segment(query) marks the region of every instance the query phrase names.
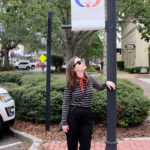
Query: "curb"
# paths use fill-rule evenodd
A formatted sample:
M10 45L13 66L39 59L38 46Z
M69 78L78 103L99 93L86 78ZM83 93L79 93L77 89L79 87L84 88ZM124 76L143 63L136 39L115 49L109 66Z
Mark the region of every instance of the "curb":
M25 132L21 132L16 130L12 128L9 129L14 133L15 136L23 140L26 140L28 142L32 143L32 144L29 149L30 150L37 150L40 145L43 141L42 139L36 137L29 134Z
M124 138L124 141L129 141L129 140L133 141L140 140L149 140L150 142L150 137L141 137L137 138Z

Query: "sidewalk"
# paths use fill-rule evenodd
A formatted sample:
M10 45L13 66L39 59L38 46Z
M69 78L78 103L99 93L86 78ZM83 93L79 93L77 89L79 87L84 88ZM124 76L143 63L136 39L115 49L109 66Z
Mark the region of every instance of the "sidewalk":
M134 138L135 139L130 139L122 141L119 141L117 145L117 150L150 150L150 138ZM144 93L145 95L150 97L150 84L147 83L138 79L139 78L150 78L150 74L140 75L142 74L132 74L125 72L118 71L117 74L117 78L125 78L138 85L144 90ZM67 150L67 145L66 141L50 141L45 143L38 148L38 150ZM91 145L91 149L89 150L105 150L105 148L106 144L102 141L98 142L92 141ZM148 136L150 137L150 135Z
M136 140L122 141L118 142L117 149L118 150L150 150L150 139L148 140ZM64 142L58 141L51 141L53 142L49 142L44 144L40 147L39 148L38 150L67 150L67 144L65 140ZM91 149L89 150L105 150L105 148L106 144L102 142L96 142L92 141L91 145Z
M119 71L117 73L117 77L120 78L125 78L132 82L133 83L139 85L144 91L144 95L148 96L150 99L150 84L145 82L139 79L142 78L149 78L150 80L150 74L131 74L127 72L123 72Z

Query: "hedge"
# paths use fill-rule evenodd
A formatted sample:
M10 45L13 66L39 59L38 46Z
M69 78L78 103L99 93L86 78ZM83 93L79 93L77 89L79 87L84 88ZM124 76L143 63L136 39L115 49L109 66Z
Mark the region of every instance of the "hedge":
M123 70L124 68L124 61L117 61L117 67L119 70Z
M56 70L56 72L58 68L62 68L63 62L64 64L64 60L63 56L52 55L51 57L52 61L52 65L55 66Z
M94 67L90 67L85 71L88 72L97 72L97 71Z
M16 105L16 114L17 118L21 119L40 123L45 122L45 104L46 88L45 90L46 84L45 77L44 75L31 73L19 75L19 73L11 74L11 78L18 75L19 77L16 78L20 79L18 86L14 89L9 89L10 94L14 98ZM132 83L125 79L118 79L117 82L117 124L120 126L125 127L139 124L147 117L150 106L150 101L147 97L143 95L143 90L138 86ZM50 101L51 107L50 111L51 117L51 122L58 122L61 120L61 116L63 99L65 83L65 77L55 76L52 75L51 80L51 103ZM106 90L98 92L94 89L93 103L92 110L93 108L94 119L96 122L100 122L105 123L106 121ZM10 74L6 75L2 77L6 79L4 81L11 81L7 79ZM100 82L105 79L97 78Z
M136 67L128 68L124 68L124 72L125 71L132 73L140 73L141 68L146 68L148 70L148 74L150 70L150 67L144 66L138 66Z
M0 75L0 83L7 82L11 82L15 83L19 85L21 85L21 79L26 73L27 75L27 72L19 71L18 72L14 71L15 72L1 72ZM28 74L30 74L29 72Z
M1 66L0 64L0 71L9 71L14 70L14 69L13 65L7 65Z

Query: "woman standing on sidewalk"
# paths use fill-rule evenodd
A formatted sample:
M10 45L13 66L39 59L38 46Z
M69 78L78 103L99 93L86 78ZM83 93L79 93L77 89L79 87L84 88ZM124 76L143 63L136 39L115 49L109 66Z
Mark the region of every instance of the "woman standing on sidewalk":
M101 84L91 77L88 77L85 72L86 68L87 68L85 64L81 59L77 57L72 57L69 61L67 65L66 75L67 85L65 89L64 95L64 99L62 109L62 128L65 133L66 133L67 139L68 150L77 150L78 142L79 139L80 146L80 150L90 150L92 134L93 126L93 114L91 110L92 103L93 89L94 88L100 91L105 89L107 86L111 91L111 88L115 90L115 85L114 83L110 81L106 81L106 82Z

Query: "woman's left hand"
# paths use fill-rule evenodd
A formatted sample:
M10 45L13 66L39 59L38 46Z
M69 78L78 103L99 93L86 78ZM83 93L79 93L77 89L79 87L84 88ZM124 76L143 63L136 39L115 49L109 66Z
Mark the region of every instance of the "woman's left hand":
M111 87L114 91L116 87L116 86L112 81L106 81L107 88L108 87L111 91Z

